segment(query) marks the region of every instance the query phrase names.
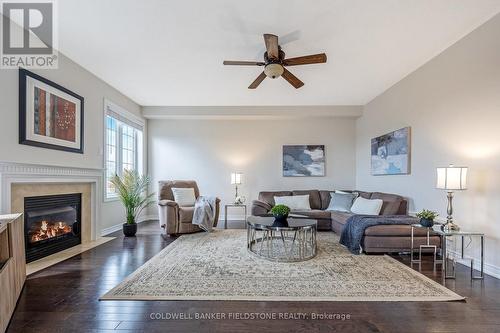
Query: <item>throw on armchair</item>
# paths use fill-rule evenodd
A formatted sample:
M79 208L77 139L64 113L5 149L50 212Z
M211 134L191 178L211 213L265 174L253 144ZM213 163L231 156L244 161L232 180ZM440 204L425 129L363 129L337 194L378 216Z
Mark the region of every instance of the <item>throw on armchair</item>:
M165 229L166 233L173 236L179 234L191 233L203 230L197 226L192 224L194 210L194 206L179 206L177 202L175 202L172 188L193 188L196 199L200 196L199 189L195 181L187 180L175 180L171 181L160 181L158 191L158 205L160 226ZM218 221L220 199L217 197L216 204L216 208L214 226L216 226Z

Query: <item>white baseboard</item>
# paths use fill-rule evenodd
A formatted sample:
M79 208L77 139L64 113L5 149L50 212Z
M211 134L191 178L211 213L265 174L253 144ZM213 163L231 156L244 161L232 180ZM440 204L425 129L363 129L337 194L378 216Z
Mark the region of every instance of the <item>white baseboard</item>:
M500 268L494 265L489 264L485 262L484 265L484 273L494 277L500 279ZM462 255L458 252L454 251L449 251L448 253L450 257L455 259L458 263L462 264L467 267L471 267L470 257L471 256L466 256L466 259L462 260L460 259ZM474 269L478 271L480 271L480 258L476 257L472 257L472 258L474 262ZM480 274L478 273L476 272L476 274Z
M101 236L105 236L122 229L122 224L118 224L107 228L102 229L100 234ZM146 221L158 219L158 217L153 215L143 215L138 219L137 223L141 223Z
M245 221L245 216L243 215L228 215L227 219L229 220L227 221ZM223 215L219 215L219 221L223 221L225 220L225 216Z

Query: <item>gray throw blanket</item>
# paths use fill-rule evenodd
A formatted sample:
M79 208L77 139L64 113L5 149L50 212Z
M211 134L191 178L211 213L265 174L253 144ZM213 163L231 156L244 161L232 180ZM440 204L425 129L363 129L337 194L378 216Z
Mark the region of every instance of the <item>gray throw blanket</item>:
M216 209L216 197L209 197L199 196L195 203L192 224L199 226L202 229L208 232L212 231L215 219Z
M369 227L379 225L405 225L416 224L419 220L415 217L400 215L381 216L369 215L352 215L347 221L341 233L340 243L348 248L351 253L358 254L362 251L361 246L362 239L363 239L365 230Z

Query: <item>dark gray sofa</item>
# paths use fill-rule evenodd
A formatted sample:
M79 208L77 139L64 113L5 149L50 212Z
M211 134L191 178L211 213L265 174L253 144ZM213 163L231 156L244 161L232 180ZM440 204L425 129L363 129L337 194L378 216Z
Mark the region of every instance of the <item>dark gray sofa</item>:
M324 190L295 190L293 191L268 191L260 192L258 199L252 202L251 214L256 216L268 214L271 208L275 205L274 198L276 196L309 195L311 210L305 211L294 211L293 213L307 216L317 221L318 230L331 230L340 235L345 224L348 218L353 215L352 213L332 211L326 211L330 202L330 191ZM367 228L364 236L362 246L365 252L370 253L379 253L408 251L411 246L410 241L411 227L408 225L378 225ZM357 191L361 197L368 199L382 199L383 203L380 215L408 215L408 201L403 197L398 195L378 192L371 192ZM426 229L415 229L415 246L426 243ZM440 246L440 238L437 234L430 237L431 244Z

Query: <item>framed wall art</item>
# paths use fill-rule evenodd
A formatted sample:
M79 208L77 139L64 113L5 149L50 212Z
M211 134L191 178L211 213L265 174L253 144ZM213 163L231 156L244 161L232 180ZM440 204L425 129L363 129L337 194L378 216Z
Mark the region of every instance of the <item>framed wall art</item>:
M325 176L325 145L283 145L283 176L288 177L292 177Z
M372 139L371 140L371 175L391 175L410 174L410 127L406 127Z
M55 83L25 69L19 69L19 143L39 147L83 154L84 132L84 98L73 92Z

